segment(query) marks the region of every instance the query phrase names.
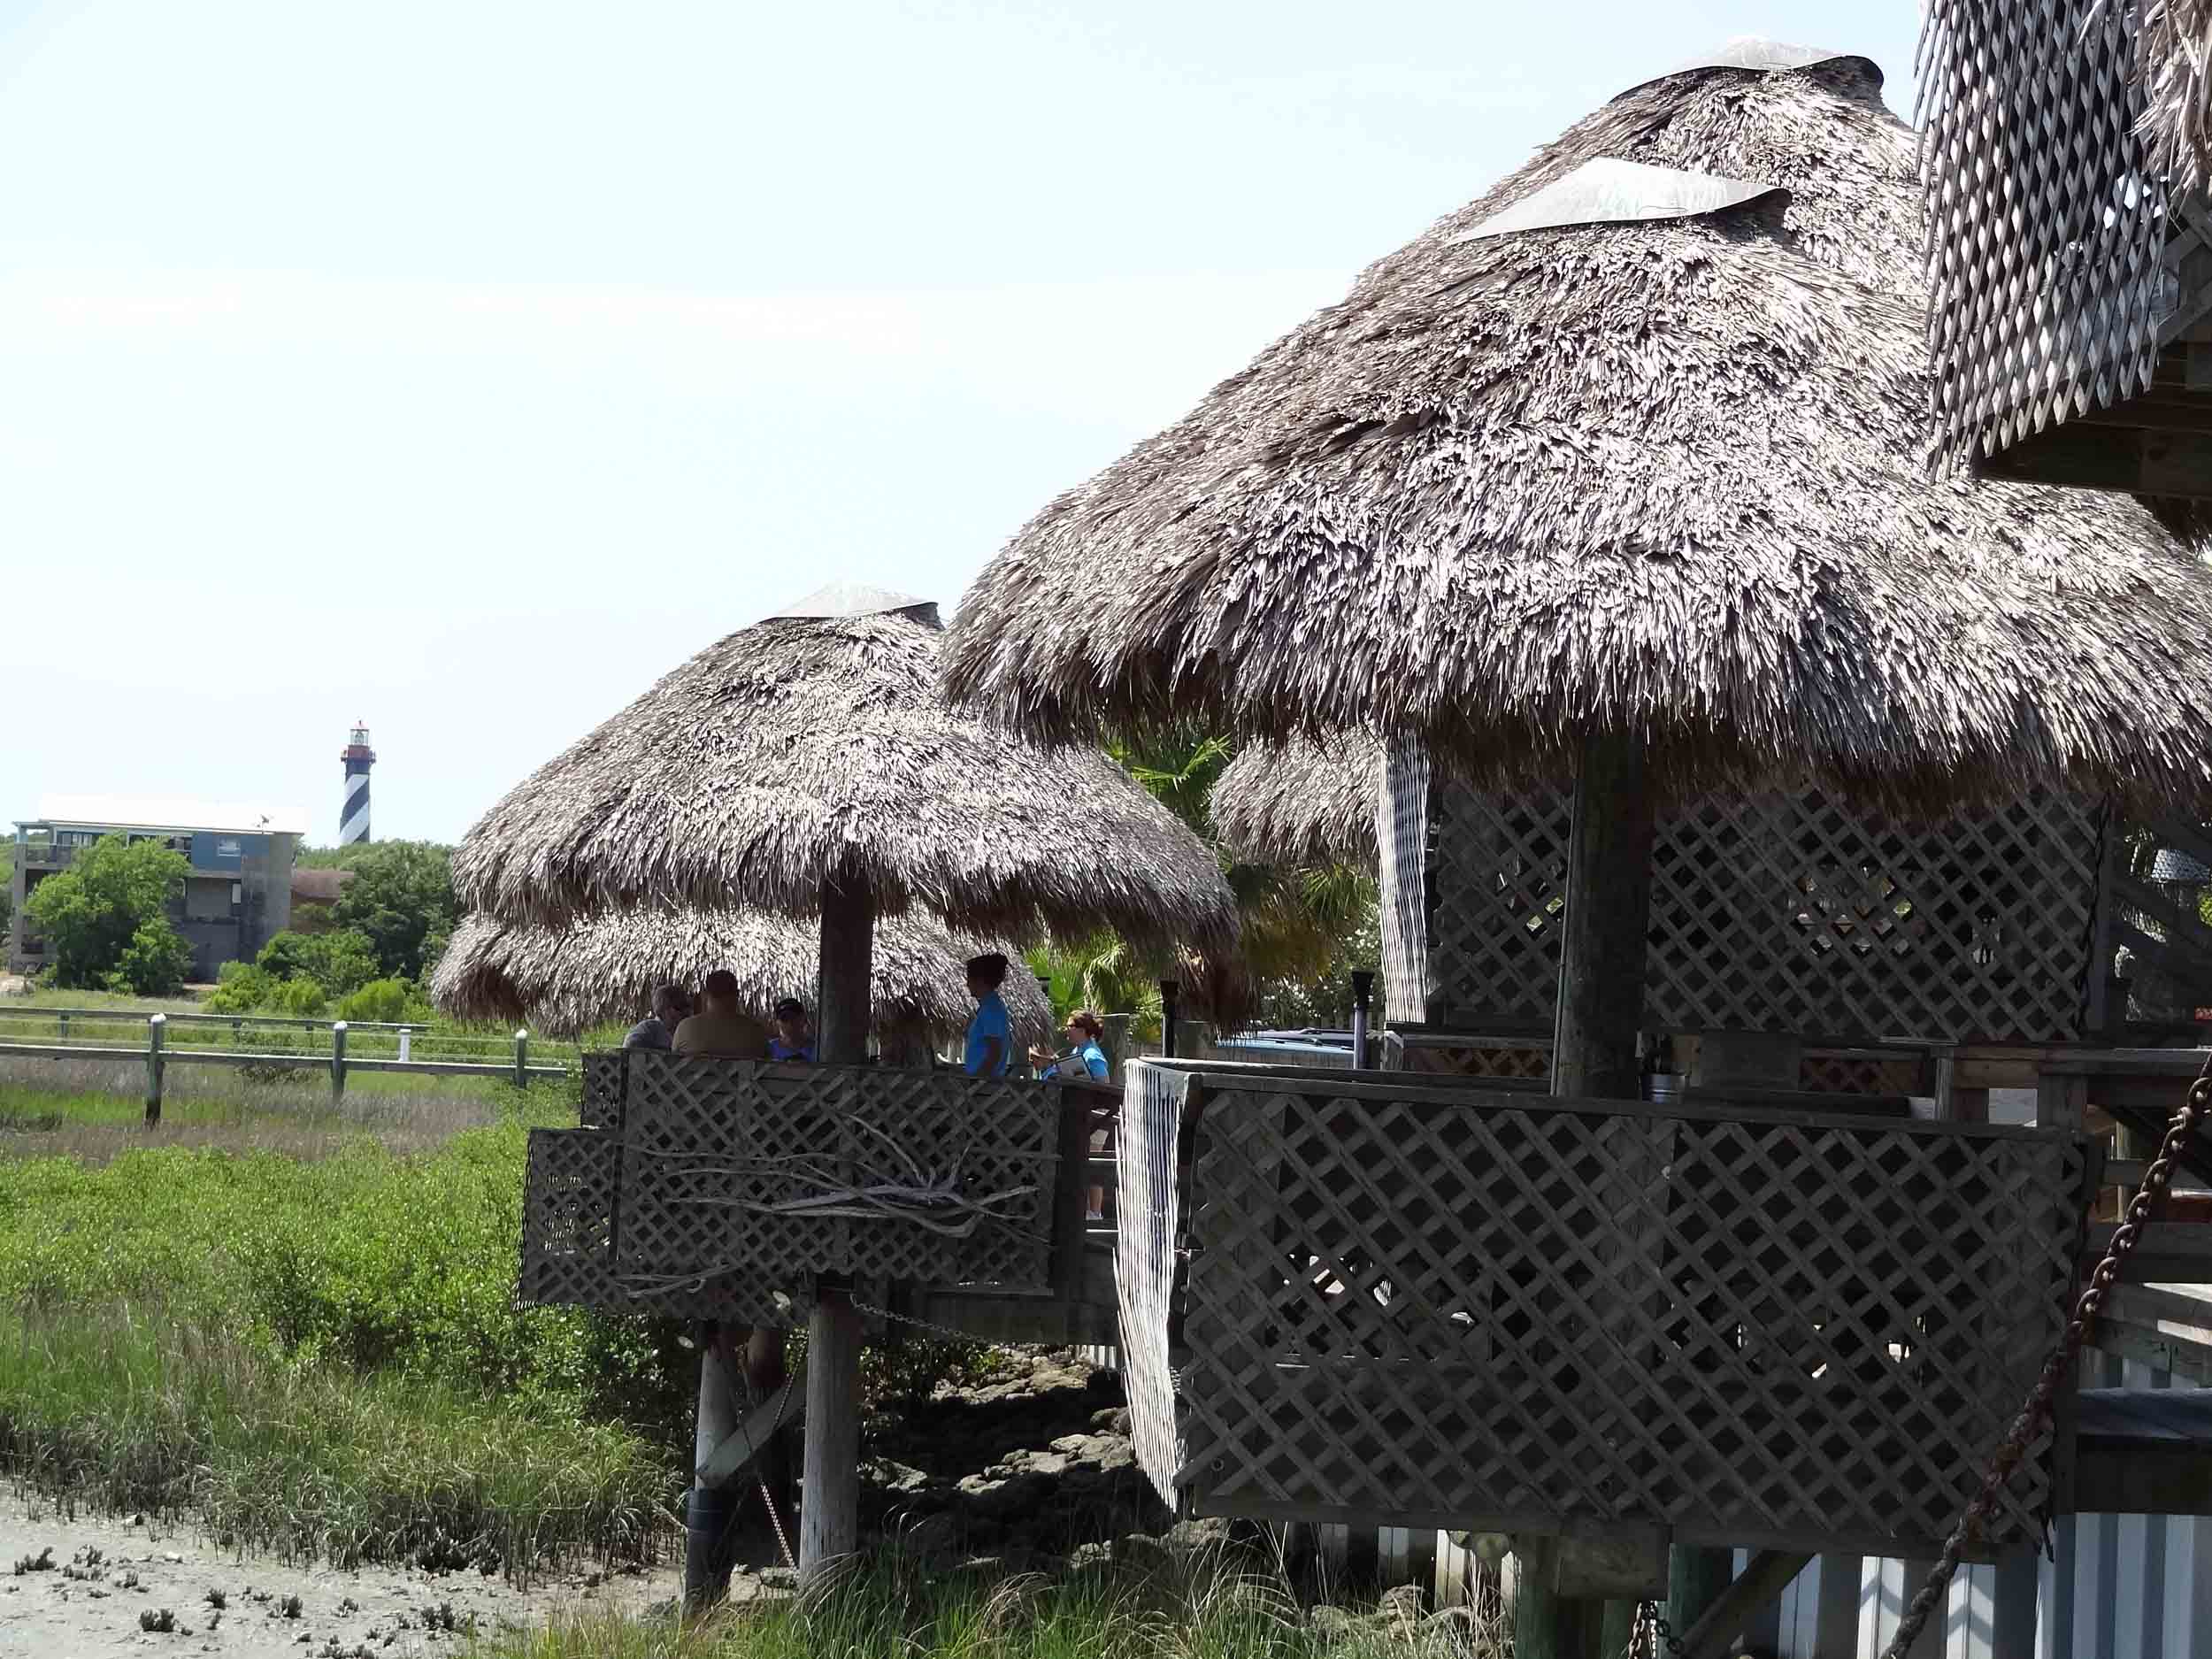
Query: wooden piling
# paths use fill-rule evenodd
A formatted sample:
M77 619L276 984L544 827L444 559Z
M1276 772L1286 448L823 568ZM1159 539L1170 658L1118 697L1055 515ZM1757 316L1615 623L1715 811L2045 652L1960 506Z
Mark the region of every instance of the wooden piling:
M1642 1094L1637 1045L1642 1021L1652 878L1655 805L1643 743L1632 735L1586 736L1580 746L1572 811L1551 1080L1553 1095L1635 1100ZM1529 1652L1568 1654L1596 1651L1610 1632L1633 1617L1633 1603L1620 1601L1580 1605L1551 1597L1542 1594L1554 1630ZM1517 1643L1534 1640L1528 1617L1517 1614Z
M821 895L818 1059L827 1064L849 1064L864 1063L870 1023L874 908L872 892L864 878L850 877L825 882Z
M832 1563L853 1553L857 1544L861 1323L846 1290L822 1285L810 1320L806 1379L806 1415L799 1572L802 1585L814 1582Z
M720 1599L726 1588L730 1570L729 1538L732 1494L695 1474L687 1511L684 1600L685 1614L695 1617ZM710 1322L698 1326L697 1338L701 1359L695 1432L695 1471L706 1471L717 1451L737 1426L739 1417L733 1380L718 1328Z
M338 1021L332 1027L333 1048L329 1069L333 1106L336 1107L342 1104L346 1077L347 1022Z
M147 1056L147 1087L145 1099L144 1121L149 1127L160 1122L164 1082L166 1016L156 1014L149 1018L149 1045ZM65 1017L63 1025L65 1036Z

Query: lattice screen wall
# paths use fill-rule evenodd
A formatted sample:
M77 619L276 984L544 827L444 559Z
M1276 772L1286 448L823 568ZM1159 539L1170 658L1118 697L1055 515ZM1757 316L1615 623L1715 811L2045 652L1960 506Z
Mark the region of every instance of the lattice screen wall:
M1724 1027L1843 1036L2063 1041L2081 1034L2097 914L2101 818L2094 803L2055 795L1911 827L1808 793L1702 798L1662 814L1655 845L1647 1018L1673 1030ZM1439 773L1428 785L1429 1022L1453 1028L1549 1024L1555 1004L1571 799L1566 790L1492 795Z
M1924 43L1923 107L1927 119L1923 154L1930 212L1935 413L1944 449L1962 463L1979 449L1997 449L2067 415L2129 396L2148 383L2154 364L2160 316L2171 303L2158 256L2164 235L2165 191L2145 173L2144 146L2134 128L2143 104L2133 81L2135 8L2107 0L1930 0Z
M1157 1189L1187 1160L1187 1364L1177 1380L1132 1371L1132 1405L1147 1471L1202 1513L1351 1512L1396 1525L1478 1525L1514 1517L1689 1528L1708 1540L1930 1555L1967 1500L2063 1321L2089 1163L2085 1136L1847 1118L1763 1121L1749 1110L1624 1103L1564 1111L1517 1096L1378 1082L1362 1087L1208 1074L1202 1064L1180 1089L1134 1077L1124 1108L1123 1190ZM1119 1265L1126 1352L1163 1354L1174 1253L1125 1236ZM1992 1542L2040 1538L2037 1511L2049 1490L2047 1433L2006 1494Z
M1048 1288L1062 1091L1054 1084L972 1080L956 1072L892 1067L781 1066L633 1050L586 1062L584 1117L597 1127L532 1132L519 1292L524 1301L655 1310L780 1324L803 1317L816 1274L835 1271L879 1288L889 1282ZM961 1236L849 1203L815 1216L766 1213L762 1207L883 1182L906 1187L951 1176L969 1200L995 1199L995 1217Z

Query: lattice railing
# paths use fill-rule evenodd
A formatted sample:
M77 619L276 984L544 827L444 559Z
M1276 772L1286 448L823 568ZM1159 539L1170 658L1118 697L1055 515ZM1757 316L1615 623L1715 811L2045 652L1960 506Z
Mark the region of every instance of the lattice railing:
M1286 1516L1334 1511L1409 1525L1668 1526L1709 1541L1928 1555L1956 1517L2062 1326L2090 1167L2085 1138L2061 1133L1724 1109L1531 1101L1526 1095L1221 1077L1194 1069L1180 1100L1146 1079L1125 1102L1154 1176L1176 1165L1179 1125L1194 1124L1187 1228L1192 1241L1177 1423L1181 1443L1146 1464L1202 1512ZM2051 1481L2047 1435L2009 1490L1992 1543L2033 1540ZM1141 1351L1164 1291L1124 1283L1125 1345ZM1123 1273L1172 1269L1125 1249Z
M1968 812L1925 826L1895 824L1811 792L1697 799L1661 814L1655 849L1646 1021L1664 1029L1735 1028L1821 1035L2064 1041L2080 1036L2097 908L2100 814L2094 803L2062 795ZM1432 781L1431 941L1435 1025L1548 1023L1555 1000L1571 800L1560 790L1490 795L1457 781Z
M1050 1286L1055 1206L1071 1196L1058 1191L1064 1092L1051 1084L971 1079L957 1072L879 1067L781 1066L631 1050L611 1065L586 1065L586 1107L605 1127L532 1133L520 1292L524 1300L660 1310L780 1324L803 1314L817 1274L835 1272L871 1285ZM949 1200L922 1210L935 1225L915 1217L913 1195L934 1186ZM908 1207L889 1212L855 1194L865 1191ZM790 1212L827 1195L837 1201L827 1209Z

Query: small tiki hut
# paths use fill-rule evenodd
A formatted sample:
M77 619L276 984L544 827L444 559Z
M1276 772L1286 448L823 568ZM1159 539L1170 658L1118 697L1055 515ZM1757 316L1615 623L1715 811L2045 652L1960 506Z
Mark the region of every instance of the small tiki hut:
M1248 744L1233 757L1217 780L1210 801L1212 823L1233 854L1245 862L1293 867L1341 862L1370 864L1376 855L1374 810L1382 782L1383 745L1364 736L1348 735L1325 746L1308 741Z
M1079 1277L1084 1248L1081 1178L1088 1122L1073 1089L947 1071L863 1066L877 980L879 920L911 915L987 937L1114 928L1136 938L1204 945L1233 937L1234 901L1210 850L1095 748L1041 746L940 701L941 626L933 603L872 588L837 584L702 651L505 795L470 833L453 860L457 895L491 926L571 929L601 917L764 911L818 927L820 1067L783 1067L636 1053L621 1056L618 1107L583 1130L534 1135L523 1267L526 1296L690 1312L755 1327L748 1374L757 1383L777 1370L761 1328L803 1317L810 1326L805 1492L798 1566L808 1578L855 1544L859 1321L854 1290L888 1299L905 1287L976 1285L1022 1295ZM695 1519L719 1517L711 1497L779 1417L741 1429L713 1355L703 1366ZM721 1544L718 1521L694 1526L688 1590L711 1595Z
M817 986L819 941L817 929L799 920L764 912L649 910L611 911L565 927L541 923L507 923L472 914L456 930L433 979L430 994L438 1010L457 1018L528 1023L561 1036L638 1016L661 984L694 988L707 972L726 968L736 976L743 1010L765 1022L779 1001L793 997L810 1005ZM964 978L965 962L989 950L1010 951L1007 943L954 933L924 912L913 911L879 922L873 941L869 1020L881 1053L921 1058L965 1025L972 1009ZM1033 973L1010 972L1002 992L1018 1045L1045 1042L1052 1034L1051 1011Z
M1986 1318L2019 1318L2016 1354L2055 1336L2085 1173L2077 1114L2039 1132L2034 1231L1999 1248L2043 1262L2032 1286L1947 1277L1959 1302L1861 1348L1838 1311L1785 1337L1772 1310L1830 1294L1819 1273L1754 1284L1862 1202L1853 1180L1754 1188L1806 1148L1700 1164L1703 1113L1745 1102L1769 1137L1804 1102L1777 1058L1833 1021L1887 1035L1890 1009L1835 990L1907 955L1955 1030L2045 983L2039 953L2064 956L2070 1010L2085 976L2101 802L2194 809L2206 797L2212 699L2212 572L2128 499L1932 475L1915 134L1883 105L1879 69L1863 58L1742 45L1617 96L1486 195L1434 224L1171 426L1041 511L987 569L963 606L947 656L949 695L1045 738L1195 717L1250 741L1391 733L1385 869L1429 861L1431 770L1509 802L1476 839L1438 838L1495 933L1542 941L1491 969L1548 1037L1550 1090L1576 1107L1544 1116L1476 1094L1461 1115L1326 1099L1196 1079L1208 1103L1191 1202L1225 1250L1190 1271L1186 1330L1194 1358L1170 1393L1159 1309L1124 1191L1123 1315L1141 1447L1162 1487L1220 1513L1517 1514L1526 1535L1642 1519L1701 1549L1676 1568L1677 1627L1727 1574L1723 1541L1887 1537L1930 1555L2035 1373L1994 1362L1966 1395L1908 1405L1882 1357ZM1926 1215L1891 1214L1880 1228L1926 1240L1875 1274L1918 1307L1924 1264L1964 1248L1934 1217L2003 1232L2024 1214L1988 1189L1930 1191ZM1594 1101L1636 1100L1653 1010L1701 1035L1704 1095L1665 1116L1592 1114ZM1340 1168L1391 1169L1394 1238L1435 1204L1424 1253L1365 1244ZM1720 1491L1784 1441L1816 1448L1826 1499ZM1899 1170L1966 1129L1898 1124L1902 1098L1877 1102ZM1301 1248L1391 1299L1274 1286ZM1696 1235L1731 1264L1712 1303L1665 1261ZM1190 1110L1187 1096L1122 1133L1160 1165ZM1204 1150L1241 1133L1240 1110L1271 1124L1265 1169ZM1435 1440L1386 1446L1352 1429L1361 1409L1425 1424ZM1530 1645L1554 1640L1542 1573L1525 1574L1521 1618ZM1264 1240L1227 1222L1271 1186L1290 1197ZM1985 1537L2024 1547L2041 1473ZM1710 1440L1677 1408L1726 1372ZM1472 1370L1418 1408L1402 1392L1429 1366ZM1707 1449L1628 1454L1663 1418ZM1809 1340L1832 1355L1812 1370L1746 1359ZM2055 861L2070 905L2047 914L2036 860ZM1934 1418L1944 1424L1908 1498L1888 1461L1927 1454ZM1349 1233L1333 1242L1310 1218L1341 1202ZM1652 1308L1728 1308L1659 1329ZM1564 834L1537 848L1531 827L1557 806ZM1282 1297L1275 1325L1228 1311ZM1793 1403L1756 1402L1786 1370Z
M1932 0L1922 42L1924 181L1932 278L1929 335L1938 442L1949 462L1989 476L2137 494L2174 522L2200 531L2203 502L2212 498L2212 209L2208 209L2208 43L2212 13L2200 0L2156 0L2143 5L2059 0L2028 16L2014 0Z

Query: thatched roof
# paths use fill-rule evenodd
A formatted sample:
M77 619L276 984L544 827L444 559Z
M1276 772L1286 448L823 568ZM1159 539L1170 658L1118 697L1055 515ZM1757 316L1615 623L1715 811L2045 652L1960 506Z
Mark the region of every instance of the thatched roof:
M1215 782L1210 803L1214 828L1235 857L1248 863L1294 867L1339 862L1371 866L1376 860L1375 811L1383 780L1385 757L1382 744L1363 733L1345 733L1322 743L1299 737L1283 744L1250 743L1239 751Z
M2212 175L2212 0L2147 0L2135 10L2137 33L2134 77L2145 104L2138 126L2145 137L2150 165L2185 193L2200 188Z
M995 558L964 602L947 658L950 695L1051 735L1144 723L1168 709L1244 735L1402 730L1471 771L1558 772L1576 733L1632 732L1678 786L1787 773L1926 801L2057 780L2201 795L2212 712L2212 575L2123 496L1935 478L1929 470L1919 190L1913 132L1884 108L1871 63L1835 57L1806 68L1698 68L1634 88L1585 119L1517 173L1363 273L1348 296L1278 342L1178 423L1043 510ZM1485 234L1485 222L1606 158L1781 189L1688 218L1615 213L1606 220Z
M554 1034L570 1034L607 1021L642 1018L655 987L667 982L695 988L708 972L725 967L736 975L744 1010L764 1020L783 996L814 1004L819 943L816 928L803 921L756 911L636 910L607 914L567 929L540 924L506 924L479 912L462 920L433 975L431 995L439 1010L456 1018L526 1022ZM964 1027L973 1008L965 990L964 964L970 957L1006 945L954 933L918 913L879 921L874 936L871 1019L876 1030L918 1024L939 1037ZM1041 986L1017 961L1002 991L1019 1042L1041 1041L1051 1033L1051 1014Z
M937 694L941 633L930 603L848 588L739 631L692 658L508 794L472 830L452 859L456 890L465 905L507 919L563 923L605 910L647 907L810 913L828 878L865 876L880 915L917 905L956 926L995 935L1116 927L1131 935L1203 942L1234 931L1233 899L1211 854L1175 818L1094 748L1046 751L977 718L949 713Z

